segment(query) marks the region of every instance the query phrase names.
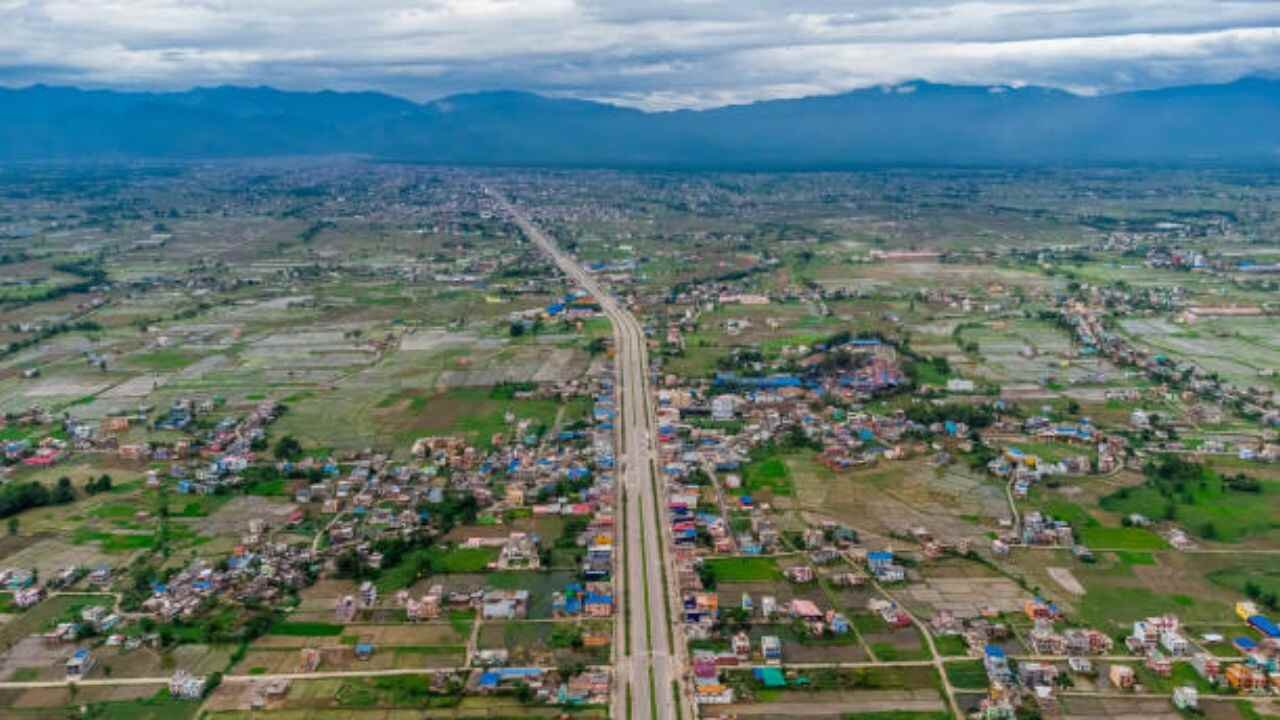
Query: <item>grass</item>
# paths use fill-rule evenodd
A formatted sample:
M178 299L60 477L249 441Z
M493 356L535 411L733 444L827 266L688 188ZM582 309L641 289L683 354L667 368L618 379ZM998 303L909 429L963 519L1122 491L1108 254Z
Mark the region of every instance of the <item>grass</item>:
M342 634L344 626L335 624L319 622L302 622L282 621L271 625L270 634L293 637L334 637Z
M1147 588L1101 582L1090 582L1088 576L1078 575L1089 590L1079 601L1078 611L1081 620L1090 625L1109 631L1126 627L1135 620L1149 616L1170 613L1188 619L1219 619L1230 615L1230 609L1221 603L1197 599L1187 595L1156 593Z
M743 467L742 475L743 485L735 494L769 492L776 496L792 496L798 483L803 488L814 482L828 482L832 476L831 471L816 461L817 454L811 450L756 452L752 460Z
M1201 693L1208 693L1215 692L1217 688L1199 675L1189 663L1179 662L1174 664L1171 675L1167 677L1162 677L1141 666L1137 668L1139 680L1149 691L1160 693L1172 693L1175 687L1182 686L1193 686Z
M1219 475L1207 467L1201 481L1189 483L1185 491L1167 496L1150 484L1122 489L1101 499L1100 504L1103 509L1123 515L1138 513L1154 519L1168 519L1171 513L1174 522L1200 537L1230 543L1239 542L1253 536L1269 534L1280 528L1277 516L1280 511L1280 481L1261 480L1261 492L1255 493L1233 491L1227 488Z
M1078 530L1081 541L1091 548L1101 548L1134 551L1147 551L1168 549L1168 543L1157 534L1145 528L1092 526Z
M1237 564L1215 570L1207 574L1207 579L1214 584L1244 594L1248 585L1256 587L1260 595L1280 597L1280 566L1271 559L1243 559Z
M334 696L339 707L351 709L389 708L412 707L417 709L426 708L453 708L462 700L459 696L442 695L434 693L430 690L431 679L427 674L355 678L343 681Z
M1153 553L1149 552L1129 551L1121 550L1114 553L1118 561L1127 566L1141 565L1145 566L1149 566L1157 564Z
M933 363L926 361L914 361L907 364L905 370L912 381L919 385L929 385L940 386L945 385L951 376L951 372L945 372Z
M768 488L774 495L790 495L792 491L789 469L781 457L771 456L746 465L743 472L743 487L749 492L757 493Z
M152 371L175 370L184 368L192 364L198 359L197 355L176 350L162 349L128 358L130 363Z
M959 635L940 635L935 637L935 645L940 654L947 657L962 656L967 655L967 645L963 637Z
M1242 720L1280 720L1280 715L1263 714L1259 713L1252 701L1244 700L1237 700L1234 705Z
M182 720L195 717L201 706L200 702L175 699L170 696L167 689L161 689L151 697L137 700L97 703L90 705L85 716L101 720ZM74 714L78 716L82 713L77 709Z
M380 592L393 592L410 586L426 573L463 574L485 572L491 562L496 560L499 551L494 548L452 548L432 547L413 551L405 554L397 564L383 570L375 582Z
M952 686L959 689L976 690L986 690L989 684L985 669L981 660L968 660L963 662L947 663L946 668L947 677Z
M76 530L72 537L73 544L84 544L92 542L97 542L103 551L109 553L119 553L152 548L155 544L156 539L153 533L111 533L93 530L81 527Z
M281 497L287 495L285 478L276 478L276 479L257 481L245 487L245 491L248 495L266 497Z
M457 548L446 550L437 549L433 548L434 552L430 554L433 571L439 573L477 573L484 572L487 568L489 563L497 559L498 550L494 548Z
M783 576L775 561L771 558L738 557L736 558L717 558L704 561L706 566L718 583L742 583L763 582L781 580Z
M550 428L560 408L560 401L545 399L520 399L495 397L490 388L452 388L430 396L413 391L406 391L383 399L374 414L375 422L400 442L408 443L424 435L441 434L457 434L465 436L470 442L483 449L490 449L492 436L496 434L510 434L515 428L506 422L506 413L510 412L518 419L530 419L534 428Z
M1147 551L1168 549L1168 543L1157 534L1144 528L1121 527L1107 527L1102 525L1100 521L1079 504L1058 498L1051 498L1039 504L1041 512L1051 517L1070 523L1079 541L1093 549L1108 549L1130 551Z

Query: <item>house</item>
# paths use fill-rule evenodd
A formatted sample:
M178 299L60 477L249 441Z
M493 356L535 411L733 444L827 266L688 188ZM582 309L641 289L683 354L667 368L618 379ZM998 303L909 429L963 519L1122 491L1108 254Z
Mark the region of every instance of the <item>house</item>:
M492 590L483 595L481 613L483 619L495 619L508 620L526 617L529 598L529 591L525 590L512 591Z
M1022 662L1018 667L1020 679L1023 685L1028 687L1045 686L1051 687L1055 684L1059 672L1056 665L1046 662Z
M317 648L303 648L300 653L299 671L303 673L313 672L319 667L321 660L321 651Z
M203 697L207 684L206 678L202 676L196 676L184 670L178 670L171 678L169 684L169 692L172 697L190 700L196 700Z
M905 569L894 562L894 555L892 551L872 551L867 553L868 568L878 581L890 583L905 581Z
M1179 686L1174 689L1172 700L1175 707L1179 710L1194 710L1198 708L1198 690L1192 686Z
M1188 654L1190 650L1190 643L1179 632L1166 630L1160 634L1160 641L1161 647L1171 655L1179 656Z
M762 656L766 664L776 665L781 663L782 659L782 646L780 637L770 635L761 637L761 646Z
M695 684L695 698L698 704L732 704L734 697L733 689L727 686L716 683L708 684Z
M729 421L734 420L738 398L733 395L726 394L714 397L711 402L712 419L716 421Z
M1136 675L1132 667L1124 665L1115 664L1110 667L1108 675L1109 680L1113 687L1120 689L1132 689L1136 683Z
M376 603L378 594L376 586L370 581L364 581L359 588L359 597L362 608L372 608Z
M749 635L745 632L740 631L734 635L731 641L731 648L735 655L744 660L749 658L751 650L751 643Z
M1254 614L1248 618L1248 624L1265 637L1275 639L1280 639L1280 628L1268 618L1260 614Z
M1240 601L1235 604L1235 612L1240 620L1247 623L1251 617L1260 614L1256 604L1250 601Z
M815 578L815 573L812 567L805 565L799 565L786 568L785 575L788 580L794 583L807 583L812 582Z
M1265 690L1268 682L1266 673L1259 669L1238 663L1229 665L1225 673L1226 680L1231 688L1240 692L1252 692Z
M95 660L89 650L85 648L78 648L66 662L65 666L66 676L69 681L77 681L83 678L91 671L95 664Z
M1093 667L1091 661L1085 658L1072 656L1068 660L1068 668L1074 673L1082 675L1093 675Z
M792 617L807 620L820 620L824 617L822 613L814 602L809 600L796 598L791 601L789 607L789 611Z
M612 615L613 609L613 598L611 593L605 592L601 592L599 588L588 587L587 592L583 601L583 608L586 615L590 617L608 617Z
M521 532L515 532L510 534L506 542L502 545L497 563L498 569L526 569L535 570L540 568L540 559L538 551L538 540L536 536Z
M1007 655L1002 647L992 644L987 644L983 651L983 666L991 682L1008 685L1013 677L1013 673L1008 661Z
M834 634L841 635L849 633L851 629L850 621L842 614L833 612L828 614L828 626Z
M16 592L13 596L15 605L20 608L28 608L33 606L39 602L45 595L44 589L39 587L26 587Z

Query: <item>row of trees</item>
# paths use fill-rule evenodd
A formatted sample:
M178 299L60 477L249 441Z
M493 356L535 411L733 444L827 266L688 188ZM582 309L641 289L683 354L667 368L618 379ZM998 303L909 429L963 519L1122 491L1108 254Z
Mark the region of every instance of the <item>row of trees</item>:
M64 504L72 502L75 497L70 478L64 476L59 479L52 491L40 482L11 483L0 488L0 518L7 518L18 514L28 509L53 504Z

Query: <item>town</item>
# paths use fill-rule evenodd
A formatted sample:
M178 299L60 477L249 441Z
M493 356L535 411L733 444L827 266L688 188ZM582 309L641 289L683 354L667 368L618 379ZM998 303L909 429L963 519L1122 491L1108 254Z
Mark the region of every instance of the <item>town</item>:
M76 707L108 717L468 717L857 718L1205 716L1251 720L1280 714L1280 279L1271 205L1280 187L1263 175L1247 190L1218 175L1071 171L999 175L874 171L789 176L471 169L333 160L42 170L0 199L0 517L0 691L8 707L59 718ZM1206 207L1173 213L1147 187ZM963 191L978 199L962 208L945 200ZM1238 187L1208 200L1199 186Z

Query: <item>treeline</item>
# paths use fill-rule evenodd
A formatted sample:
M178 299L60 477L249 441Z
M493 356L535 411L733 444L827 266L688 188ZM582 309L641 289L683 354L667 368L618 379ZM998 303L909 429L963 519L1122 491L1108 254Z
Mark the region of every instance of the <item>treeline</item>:
M105 283L107 279L107 273L102 267L99 260L95 258L82 259L60 262L52 266L54 270L79 277L79 281L55 287L50 287L21 299L21 303L28 303L49 301L59 299L68 295L86 292L94 287Z
M72 332L97 332L102 330L100 323L90 320L81 320L67 323L60 323L46 327L29 337L9 342L0 353L0 357L12 355L30 347L33 347L46 340L61 334Z
M906 408L905 413L909 420L925 425L929 425L950 420L967 424L971 429L979 429L991 425L995 418L995 413L989 405L972 405L957 403L948 403L940 405L920 403L912 405Z
M7 518L18 514L28 509L54 504L65 504L74 500L74 492L69 478L63 476L52 491L39 482L11 483L0 488L0 518Z
M297 235L298 239L304 244L309 244L323 231L328 229L337 228L336 224L330 221L317 221L309 226Z

